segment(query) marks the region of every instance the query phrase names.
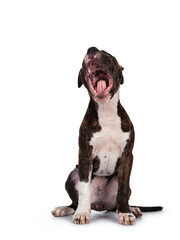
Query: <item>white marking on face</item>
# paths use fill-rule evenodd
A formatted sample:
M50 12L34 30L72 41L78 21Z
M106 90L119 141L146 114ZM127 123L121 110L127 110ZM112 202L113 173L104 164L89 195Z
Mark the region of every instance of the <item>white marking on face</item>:
M121 128L121 120L117 113L117 106L119 98L119 94L118 92L112 97L114 98L110 99L103 103L98 103L98 117L99 123L101 127L101 131L99 132L94 133L92 138L91 139L90 143L93 147L93 157L94 159L97 155L99 157L100 161L100 166L98 170L94 173L95 175L104 176L110 175L114 172L117 160L121 156L127 141L129 138L130 132L123 132Z
M84 61L86 64L86 66L89 62L90 60L91 62L92 58L91 56L90 59L88 55L85 55L84 60ZM97 57L97 60L100 56L100 54L98 51L94 56L93 54L93 58L96 59Z

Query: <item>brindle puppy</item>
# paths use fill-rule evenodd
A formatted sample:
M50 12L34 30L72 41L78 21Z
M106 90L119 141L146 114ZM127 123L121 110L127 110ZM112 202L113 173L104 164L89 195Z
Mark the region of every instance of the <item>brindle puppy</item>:
M88 48L88 50L83 62L82 67L79 73L78 82L78 88L83 84L87 88L90 98L89 105L87 111L80 127L79 136L79 164L70 174L65 185L67 191L73 203L67 207L57 207L51 212L55 216L63 216L75 213L72 221L77 224L84 224L90 222L90 213L91 209L99 211L110 210L116 210L118 214L119 224L132 225L135 223L135 217L142 217L141 211L152 211L161 210L161 207L153 207L147 208L139 207L130 207L128 202L131 192L129 184L133 158L132 152L134 143L134 130L133 125L129 117L119 101L119 87L124 81L122 73L123 69L112 55L104 51L100 51L94 47Z

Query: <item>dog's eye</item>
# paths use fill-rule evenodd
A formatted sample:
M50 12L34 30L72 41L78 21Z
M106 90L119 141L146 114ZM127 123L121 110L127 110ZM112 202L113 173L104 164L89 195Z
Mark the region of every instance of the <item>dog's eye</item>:
M103 49L102 51L107 57L111 57L111 55L105 51Z

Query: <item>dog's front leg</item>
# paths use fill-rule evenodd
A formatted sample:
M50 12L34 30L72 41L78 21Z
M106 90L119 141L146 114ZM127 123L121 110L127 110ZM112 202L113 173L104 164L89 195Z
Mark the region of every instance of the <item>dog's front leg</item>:
M119 223L125 225L134 225L135 223L135 217L131 212L129 207L129 203L128 203L131 191L129 185L131 169L132 167L133 157L132 153L124 153L120 161L118 169L118 184L117 203L117 208Z
M92 164L90 157L84 156L80 151L79 162L79 179L78 190L79 194L78 199L78 206L73 218L73 223L78 224L86 224L90 223L90 219L91 203L91 196L90 185L92 169L91 163Z

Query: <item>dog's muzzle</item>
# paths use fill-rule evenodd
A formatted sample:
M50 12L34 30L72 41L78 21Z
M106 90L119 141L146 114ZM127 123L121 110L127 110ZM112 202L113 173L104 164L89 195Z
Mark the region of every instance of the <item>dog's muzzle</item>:
M87 54L84 59L85 63L87 67L86 70L85 79L89 87L89 89L96 101L97 100L107 100L110 96L110 92L112 88L113 84L113 80L111 76L106 70L103 66L100 61L101 53L97 48L93 47L88 49Z

